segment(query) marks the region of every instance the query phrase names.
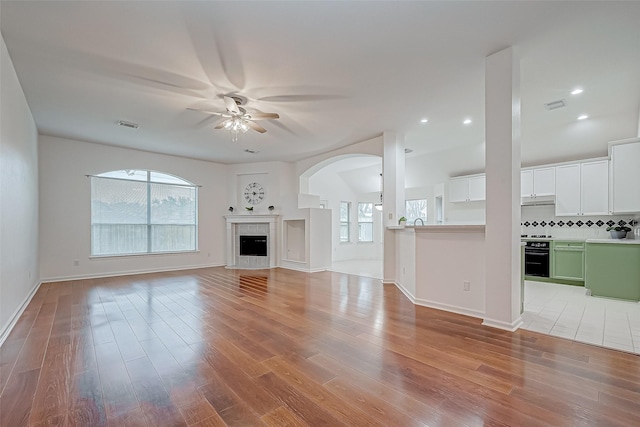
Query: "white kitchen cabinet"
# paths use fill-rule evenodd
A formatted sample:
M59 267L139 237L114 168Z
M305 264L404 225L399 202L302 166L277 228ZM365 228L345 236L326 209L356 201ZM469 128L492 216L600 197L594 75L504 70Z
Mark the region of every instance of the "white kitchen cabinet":
M606 160L581 163L581 215L607 215L609 212L609 162Z
M555 168L551 167L544 167L546 168L529 169L521 171L521 196L524 197L550 196L555 194L555 187L556 183Z
M468 183L469 181L469 201L477 201L486 200L486 175L479 175L481 176L470 177Z
M595 161L564 165L556 167L556 216L603 215L608 214L608 160Z
M486 176L484 175L451 178L449 182L449 202L457 202L480 201L486 199Z
M556 198L555 207L557 216L576 216L580 215L581 204L580 177L580 164L571 164L556 167L555 175L556 179Z
M611 183L610 187L611 195L611 213L615 214L640 212L640 139L627 140L629 141L614 142L609 144L609 152L611 160Z

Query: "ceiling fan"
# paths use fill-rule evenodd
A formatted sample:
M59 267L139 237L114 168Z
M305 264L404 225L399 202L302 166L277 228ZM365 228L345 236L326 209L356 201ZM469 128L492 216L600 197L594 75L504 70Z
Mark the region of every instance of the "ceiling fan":
M225 129L231 131L232 135L232 139L235 143L240 132L244 133L251 129L260 133L265 133L267 129L254 122L261 120L270 120L279 118L279 114L275 113L248 112L242 106L245 100L238 96L223 96L226 108L226 112L218 112L199 109L187 108L190 110L198 111L213 115L219 116L226 119L214 126L214 129Z

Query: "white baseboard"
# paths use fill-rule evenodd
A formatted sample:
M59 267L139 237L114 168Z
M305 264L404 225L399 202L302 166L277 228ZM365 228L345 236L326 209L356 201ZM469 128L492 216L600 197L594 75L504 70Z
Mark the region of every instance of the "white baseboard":
M480 311L469 309L462 307L416 298L401 284L397 282L389 280L386 280L382 283L389 284L394 284L413 304L445 311L477 318L484 319L484 313Z
M413 304L416 304L416 300L414 296L401 284L395 281L383 280L383 284L392 284L396 286Z
M26 308L41 285L44 281L38 281L35 285L21 305L17 308L13 315L10 317L8 322L0 331L0 347L7 338Z
M325 268L308 269L308 268L297 267L288 265L281 265L276 268L281 268L289 270L302 272L309 273L314 273L318 272L327 271L327 269Z
M467 316L483 319L485 314L485 313L480 311L452 305L440 303L428 300L416 299L416 304L418 305L450 312Z
M482 323L485 326L487 326L508 331L513 332L520 328L523 324L522 318L519 316L517 319L510 323L496 320L490 319L485 318Z
M121 276L137 275L142 274L167 272L172 271L191 270L196 269L218 267L222 267L226 264L209 264L205 265L197 265L173 267L158 269L146 269L126 271L77 275L42 278L42 282L66 281L71 280L78 280L99 278Z

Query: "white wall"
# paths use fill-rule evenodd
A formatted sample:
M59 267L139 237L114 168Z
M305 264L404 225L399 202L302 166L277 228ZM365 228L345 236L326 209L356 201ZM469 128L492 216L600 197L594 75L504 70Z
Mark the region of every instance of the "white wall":
M0 229L0 342L38 282L39 274L38 263L38 172L37 129L5 44L2 38L0 57Z
M274 212L283 214L297 209L297 177L292 163L282 162L263 162L261 163L252 163L231 165L227 166L227 180L228 206L234 206L234 214L241 214L245 212L245 207L249 206L244 197L244 190L246 185L251 182L259 182L265 190L265 197L262 202L254 206L254 213L270 213L267 209L270 205L274 206Z
M47 136L39 136L40 173L40 271L43 279L101 276L128 273L221 265L225 264L224 245L226 237L224 216L227 212L227 166L214 163ZM90 258L90 179L85 176L121 169L150 169L175 175L202 186L199 190L199 227L198 231L199 253L143 255L118 257ZM73 265L76 259L79 265Z

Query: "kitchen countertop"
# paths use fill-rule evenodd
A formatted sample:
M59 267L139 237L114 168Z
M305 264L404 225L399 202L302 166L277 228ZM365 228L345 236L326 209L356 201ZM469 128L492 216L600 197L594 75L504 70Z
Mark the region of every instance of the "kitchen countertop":
M525 242L528 241L550 241L573 242L599 243L618 244L640 244L640 239L623 239L601 238L579 238L552 237L548 238L521 238L521 241Z
M526 238L521 238L521 241L557 241L578 242L585 242L587 238L567 238L559 237L537 238L532 238L528 237Z
M406 226L413 228L417 232L424 232L447 233L464 233L468 232L472 233L485 232L485 224L434 224L436 225L412 226Z
M586 239L586 243L594 243L615 244L640 244L640 239L619 239L606 238L602 239Z

